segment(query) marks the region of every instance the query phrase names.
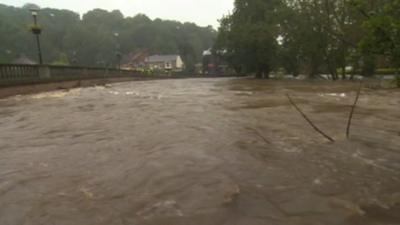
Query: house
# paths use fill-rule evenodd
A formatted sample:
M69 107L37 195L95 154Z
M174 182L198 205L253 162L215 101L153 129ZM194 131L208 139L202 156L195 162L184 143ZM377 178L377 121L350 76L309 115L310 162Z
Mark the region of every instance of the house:
M179 55L154 55L147 57L145 61L146 67L149 69L157 70L178 71L182 71L185 67L184 63L182 59Z
M148 55L147 51L141 51L134 53L130 53L126 55L123 56L121 62L122 65L121 68L124 69L130 70L135 69L141 69L145 67L145 62Z

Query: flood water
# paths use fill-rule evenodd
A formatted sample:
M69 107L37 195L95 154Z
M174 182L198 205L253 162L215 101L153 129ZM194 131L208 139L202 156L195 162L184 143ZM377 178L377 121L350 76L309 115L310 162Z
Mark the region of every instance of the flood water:
M345 133L347 118L357 85L348 83L343 84L270 81L224 78L124 82L103 86L59 91L7 98L0 101L0 225L90 225L263 225L351 225L400 225L400 92L395 90L363 90L353 123L351 140L346 140ZM313 130L288 102L285 93L290 93L293 98L318 126L335 139L335 143L330 143Z

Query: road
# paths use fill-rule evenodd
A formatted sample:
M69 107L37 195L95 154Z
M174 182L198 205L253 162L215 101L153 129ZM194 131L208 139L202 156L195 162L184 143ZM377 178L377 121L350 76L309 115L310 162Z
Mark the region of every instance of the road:
M128 82L96 87L81 88L0 99L0 225L36 225L40 224L75 225L201 225L266 225L348 225L392 225L400 223L400 91L364 89L354 116L351 140L345 138L346 121L357 85L350 83L308 83L301 81L259 81L247 79L215 78L199 79L144 81ZM330 143L313 130L288 102L285 93L290 94L294 100L317 125L336 140Z

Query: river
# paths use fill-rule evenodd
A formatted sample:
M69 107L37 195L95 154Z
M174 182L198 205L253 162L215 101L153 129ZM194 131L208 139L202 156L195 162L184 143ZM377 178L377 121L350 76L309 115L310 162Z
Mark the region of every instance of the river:
M389 225L400 224L400 92L395 90L364 90L353 123L351 141L345 139L344 132L348 113L357 85L348 83L342 84L293 82L224 78L138 81L12 97L0 100L0 224L5 225L87 225L91 224L102 225L255 225L259 224L288 225L372 224ZM335 143L330 143L313 130L293 108L285 97L286 92L290 94L312 119L319 126L335 139Z

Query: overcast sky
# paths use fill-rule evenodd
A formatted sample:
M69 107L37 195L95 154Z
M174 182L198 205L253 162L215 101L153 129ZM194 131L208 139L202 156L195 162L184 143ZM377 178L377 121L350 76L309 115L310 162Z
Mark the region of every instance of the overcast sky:
M157 18L177 20L183 22L194 22L202 26L213 25L216 29L219 25L217 20L232 11L234 0L0 0L0 3L8 5L21 6L28 2L36 4L42 7L47 7L64 9L68 9L77 12L81 14L95 8L100 8L108 10L118 9L126 16L133 16L139 13L143 13L153 19Z

